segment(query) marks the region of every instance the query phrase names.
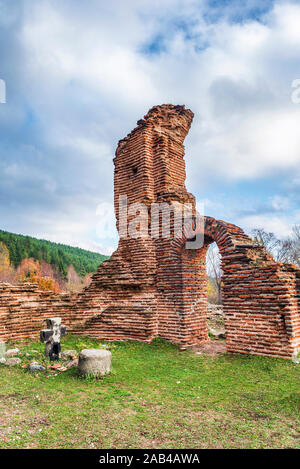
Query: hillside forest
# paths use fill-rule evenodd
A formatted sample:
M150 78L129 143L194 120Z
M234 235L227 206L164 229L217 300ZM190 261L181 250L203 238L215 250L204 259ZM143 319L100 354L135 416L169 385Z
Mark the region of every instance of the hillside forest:
M0 282L6 282L12 284L17 284L21 282L30 282L37 283L42 290L48 290L56 292L74 292L79 291L89 285L92 274L97 270L98 265L108 258L107 256L79 248L22 235L12 233L0 230Z

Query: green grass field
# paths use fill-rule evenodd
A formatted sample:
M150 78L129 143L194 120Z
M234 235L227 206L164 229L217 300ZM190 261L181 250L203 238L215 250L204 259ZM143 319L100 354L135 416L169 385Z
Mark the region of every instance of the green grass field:
M103 379L84 379L76 377L76 368L47 377L50 372L34 375L19 367L9 367L0 364L0 448L220 448L300 448L299 426L300 404L300 366L281 359L226 354L217 356L197 355L190 351L182 352L175 346L161 340L156 340L150 345L130 342L109 344L113 357L112 373ZM42 358L44 344L29 341L17 344L22 350L21 358L24 363ZM63 341L62 350L99 347L100 341L69 336Z

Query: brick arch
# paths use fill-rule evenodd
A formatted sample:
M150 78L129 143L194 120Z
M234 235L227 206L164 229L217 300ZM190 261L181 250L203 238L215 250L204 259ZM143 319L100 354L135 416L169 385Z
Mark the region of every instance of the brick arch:
M187 241L192 240L197 232L194 225L190 230L185 231L180 238L172 239L170 245L170 256L166 271L173 272L171 279L172 286L171 293L164 291L164 295L172 299L177 311L177 315L180 319L180 325L178 326L180 343L195 344L208 340L207 319L207 308L208 298L207 294L208 284L206 270L206 256L209 245L215 242L221 255L223 275L223 285L226 285L226 281L231 277L235 270L241 268L241 264L246 265L250 263L255 252L257 257L270 258L261 247L256 246L250 237L246 235L242 229L235 225L210 217L201 218L202 225L198 231L202 238L202 245L195 249L186 249ZM222 295L225 311L227 298L226 290L222 288ZM240 281L238 276L230 280L231 284Z
M254 242L244 232L240 227L211 217L202 217L198 234L202 234L203 242L199 248L193 249L186 249L186 242L196 237L195 225L189 230L184 231L181 237L171 240L169 262L166 269L169 272L173 270L170 282L174 288L171 293L164 291L164 295L172 299L177 308L177 315L179 319L178 329L180 333L178 339L183 346L186 344L193 345L209 340L207 326L207 290L206 257L208 246L215 241L221 254L223 274L223 280L229 276L233 266L232 258L239 258L248 259L247 250L258 249L262 253L262 248L255 246ZM222 294L225 304L227 295Z
M204 244L210 244L215 241L222 256L226 256L228 254L232 254L233 250L238 249L237 250L253 248L261 250L251 239L248 235L246 235L242 229L235 225L210 217L203 217L203 222L204 226L199 229L199 233L204 233ZM185 248L186 242L194 237L197 232L191 230L183 233L182 237L173 239L171 243L171 251L174 257L179 258L181 255L181 250Z
M197 249L186 250L186 241L194 236L194 232L186 233L180 238L172 239L170 249L170 262L173 266L175 284L174 300L181 306L179 342L183 345L192 345L208 340L206 323L207 290L206 267L206 252L211 242L216 242L222 258L223 282L222 294L225 317L226 339L227 350L232 352L249 353L257 353L267 355L290 356L298 350L300 333L299 300L299 286L300 270L294 266L278 263L262 247L258 245L237 226L211 217L204 217L204 245Z

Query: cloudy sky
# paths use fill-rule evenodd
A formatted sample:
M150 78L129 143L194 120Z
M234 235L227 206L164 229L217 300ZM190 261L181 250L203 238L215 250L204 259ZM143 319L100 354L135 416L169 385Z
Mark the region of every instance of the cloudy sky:
M117 141L125 136L151 106L164 103L184 104L196 114L186 143L187 187L205 206L205 214L233 222L248 231L256 227L262 227L283 237L288 235L293 224L300 223L300 105L292 99L292 82L300 77L300 1L249 0L245 1L205 0L88 0L0 0L0 78L6 82L6 104L0 104L0 228L108 253L117 245L111 213L113 197L113 158Z

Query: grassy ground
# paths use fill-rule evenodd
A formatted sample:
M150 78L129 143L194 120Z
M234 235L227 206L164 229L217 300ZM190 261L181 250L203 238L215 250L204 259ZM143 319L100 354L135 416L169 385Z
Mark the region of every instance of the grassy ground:
M101 380L77 378L75 369L59 373L55 376L47 377L47 373L34 375L19 367L11 368L0 364L0 448L296 448L300 447L299 431L300 395L299 389L300 367L289 361L255 356L227 355L215 356L197 355L190 351L181 352L176 347L157 339L150 345L129 342L109 344L113 357L112 373ZM99 341L82 338L78 339L68 336L63 343L63 350L99 347ZM26 342L22 344L22 363L42 357L43 344Z

